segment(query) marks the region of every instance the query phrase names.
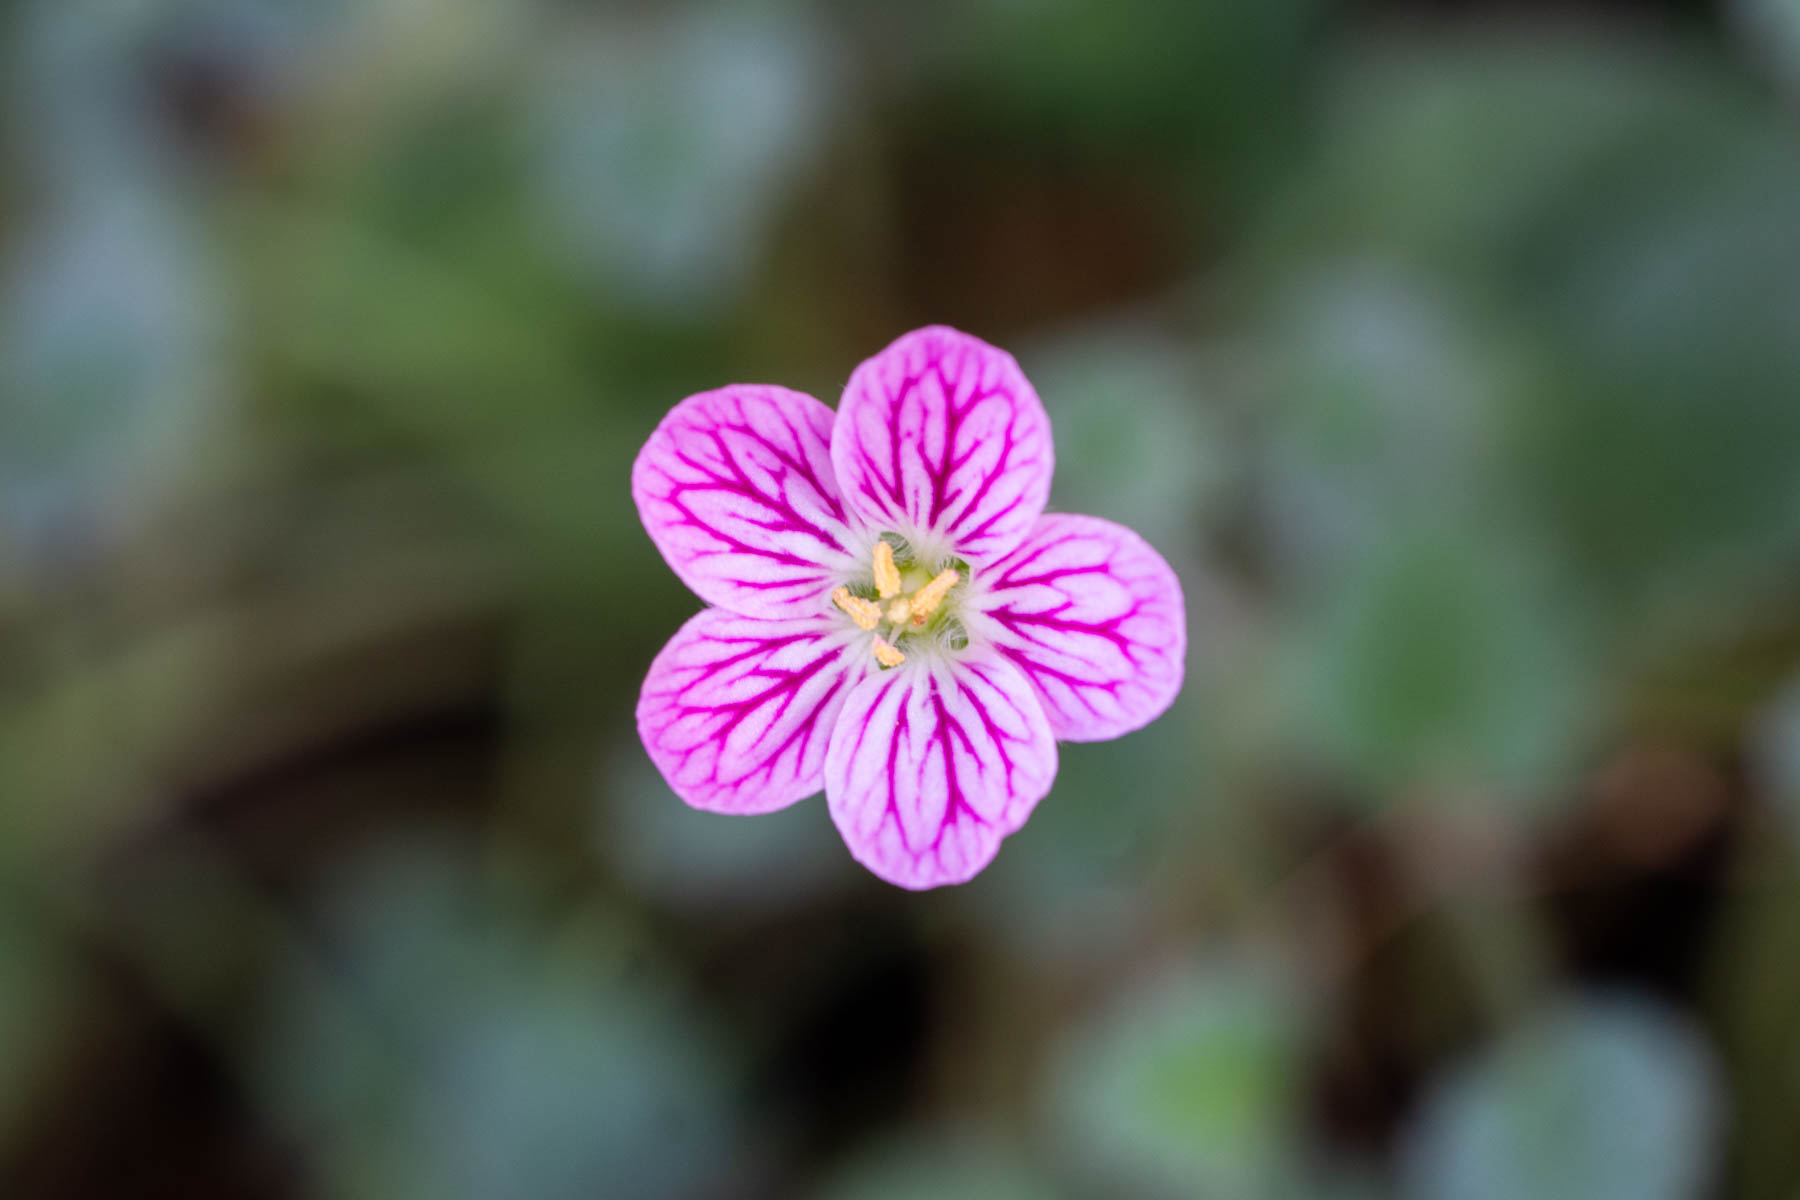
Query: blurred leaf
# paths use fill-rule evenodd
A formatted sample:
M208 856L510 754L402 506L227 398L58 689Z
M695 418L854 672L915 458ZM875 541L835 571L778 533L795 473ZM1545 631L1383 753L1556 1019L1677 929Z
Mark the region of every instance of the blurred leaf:
M1056 786L1034 811L1028 825L1007 839L994 863L967 890L1010 945L1051 962L1083 961L1115 942L1130 925L1142 897L1143 880L1169 849L1171 837L1192 819L1191 807L1204 801L1210 778L1209 741L1195 734L1203 716L1198 699L1184 696L1152 726L1112 742L1061 745Z
M115 189L71 204L47 226L32 230L6 273L0 306L0 522L15 536L40 541L80 533L173 464L222 388L223 302L183 224L145 189L120 183Z
M1056 465L1053 507L1061 511L1089 513L1125 524L1145 536L1169 558L1183 559L1194 545L1197 517L1218 500L1228 472L1229 449L1205 374L1190 348L1130 324L1082 329L1021 355L1050 415L1062 453Z
M1749 52L1760 57L1800 95L1800 0L1734 0L1731 11L1741 29Z
M1717 1075L1709 1053L1694 1031L1663 1010L1635 998L1582 999L1544 1014L1437 1083L1405 1138L1403 1169L1407 1195L1426 1200L1680 1200L1704 1193L1714 1165L1721 1114Z
M1786 684L1761 711L1750 730L1749 766L1757 794L1765 799L1785 822L1790 836L1800 846L1800 678Z
M1375 785L1467 780L1470 773L1507 793L1515 785L1536 783L1569 750L1583 708L1571 618L1547 592L1542 569L1520 549L1498 542L1478 546L1458 537L1399 531L1340 582L1313 612L1297 643L1299 683L1311 732L1330 753Z
M729 11L612 20L572 33L537 83L533 137L538 199L558 247L577 269L628 306L697 314L734 302L755 265L775 207L814 157L834 115L844 107L831 45L793 9L743 7Z
M592 401L593 378L577 355L584 334L573 313L535 280L494 279L487 261L419 253L351 220L276 210L246 230L249 240L279 247L264 264L270 309L263 319L272 350L301 376L304 410L294 415L297 431L317 436L317 427L336 419L371 420L411 450L462 475L523 540L522 564L548 572L592 576L626 548L642 554L642 533L629 515L626 483L639 428Z
M1398 39L1366 45L1348 61L1323 109L1329 116L1321 153L1272 227L1266 249L1301 263L1327 249L1372 244L1389 246L1430 262L1462 269L1470 279L1500 279L1514 254L1529 244L1550 206L1581 186L1589 166L1665 124L1682 120L1706 75L1641 41L1485 31L1476 36Z
M819 1200L1051 1200L1060 1195L1032 1170L1021 1154L964 1129L944 1133L897 1138L865 1151L833 1175L817 1195Z
M966 78L964 111L997 116L1016 127L1062 143L1072 139L1116 152L1120 147L1151 146L1171 151L1173 162L1199 162L1211 168L1207 182L1215 195L1227 191L1218 165L1259 169L1287 143L1273 133L1296 111L1301 70L1317 24L1329 0L1218 0L1203 5L1171 0L1124 5L1098 0L984 0L958 8L952 36L936 38L931 52L954 54L952 64Z
M553 944L490 901L445 861L387 856L335 886L327 936L336 978L298 971L277 1005L266 1076L275 1103L324 1151L336 1195L443 1198L509 1195L589 1197L597 1190L633 1197L687 1197L725 1167L731 1146L724 1065L699 1015L606 925L581 922Z
M1063 1046L1052 1097L1069 1152L1097 1175L1152 1196L1203 1195L1221 1200L1290 1195L1298 1141L1299 1061L1306 1038L1306 1020L1294 982L1265 963L1212 956L1174 970L1118 998L1115 1007Z
M635 739L612 755L617 762L605 791L597 836L601 854L637 894L708 913L757 912L795 905L857 879L861 871L849 857L825 809L822 794L776 812L745 818L698 811L683 803L659 776Z
M1791 199L1800 189L1800 137L1769 105L1706 59L1648 39L1596 45L1581 37L1483 36L1413 40L1368 51L1345 76L1322 153L1291 207L1268 228L1263 265L1279 276L1325 255L1377 252L1439 275L1481 306L1484 322L1503 321L1528 352L1532 385L1510 393L1502 427L1508 474L1559 555L1615 608L1630 603L1617 632L1631 638L1671 618L1696 618L1770 586L1800 544L1800 409L1790 402L1800 377L1800 220Z
M1393 527L1424 512L1471 526L1488 522L1504 502L1504 413L1527 372L1516 351L1504 345L1491 319L1478 319L1458 296L1392 258L1374 257L1321 264L1293 280L1275 300L1263 350L1276 425L1267 446L1266 504L1276 554L1290 575L1328 585L1388 536Z
M1763 115L1728 108L1715 115L1699 102L1644 143L1615 150L1584 175L1585 191L1557 208L1554 222L1519 264L1521 296L1568 356L1568 385L1540 393L1529 417L1527 448L1550 506L1549 521L1574 561L1615 595L1628 595L1652 617L1686 608L1707 620L1719 604L1786 577L1779 559L1800 555L1800 405L1800 248L1800 136Z

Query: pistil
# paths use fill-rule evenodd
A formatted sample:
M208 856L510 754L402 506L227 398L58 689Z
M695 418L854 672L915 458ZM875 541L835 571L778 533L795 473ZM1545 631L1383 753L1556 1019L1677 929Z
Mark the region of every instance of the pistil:
M923 628L961 578L955 569L941 571L911 595L904 594L904 579L890 543L878 540L873 547L873 574L878 601L855 595L845 586L839 586L830 593L830 600L861 629L875 633L884 623L891 627L887 637L877 636L872 640L872 653L882 667L891 668L905 662L906 655L896 644L909 629Z

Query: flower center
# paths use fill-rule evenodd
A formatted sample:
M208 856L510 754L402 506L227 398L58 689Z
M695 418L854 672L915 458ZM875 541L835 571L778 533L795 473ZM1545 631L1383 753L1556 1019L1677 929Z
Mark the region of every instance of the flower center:
M900 647L910 634L926 629L962 576L957 570L947 567L928 577L914 564L904 570L888 540L876 541L873 553L874 598L855 594L846 586L838 586L831 594L832 602L862 629L878 634L872 641L872 653L883 668L899 666L907 657Z

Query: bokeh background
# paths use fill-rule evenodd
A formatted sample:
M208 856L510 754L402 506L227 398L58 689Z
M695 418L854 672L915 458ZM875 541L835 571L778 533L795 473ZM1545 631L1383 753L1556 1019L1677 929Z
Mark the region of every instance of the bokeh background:
M565 0L11 0L0 22L0 1196L71 1197L1149 1200L1793 1200L1800 1195L1800 0L1503 3L1499 0L996 0L593 4ZM674 401L729 381L783 382L833 402L854 364L914 325L950 322L1015 351L1053 415L1060 459L1052 503L1142 530L1184 578L1193 646L1185 695L1156 726L1115 743L1065 747L1056 789L975 883L916 896L881 884L847 858L819 801L753 820L689 812L649 767L631 719L644 668L696 604L658 559L628 499L631 457Z

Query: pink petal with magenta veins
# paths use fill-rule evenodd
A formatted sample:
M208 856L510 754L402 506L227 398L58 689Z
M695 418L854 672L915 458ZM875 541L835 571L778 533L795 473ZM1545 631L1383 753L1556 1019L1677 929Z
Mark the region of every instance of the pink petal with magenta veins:
M872 664L860 630L825 617L764 621L712 607L689 619L653 661L636 707L639 732L650 757L676 794L695 808L738 814L770 812L818 792L823 787L825 758L831 732L851 687Z
M1021 541L1044 510L1055 461L1049 420L1036 393L1011 355L974 337L941 325L909 332L858 367L846 387L832 434L831 456L847 505L872 528L926 538L933 548L957 554L976 564L998 559Z
M922 889L969 880L992 860L1003 838L1021 827L1039 800L1049 791L1058 767L1055 741L1038 700L1019 671L997 655L974 650L951 660L927 661L869 675L851 691L832 734L824 771L829 812L854 857L879 877L905 888Z
M686 398L665 417L641 451L632 470L632 491L644 526L673 571L702 599L750 616L783 617L822 606L833 582L857 570L866 538L857 538L839 493L828 450L834 414L813 397L775 386L735 385Z
M969 604L969 631L1006 654L1035 685L1057 738L1070 741L1108 740L1148 724L1167 709L1183 685L1186 647L1186 610L1179 581L1165 560L1132 530L1096 517L1067 514L1047 514L1017 550L982 574L982 591Z

